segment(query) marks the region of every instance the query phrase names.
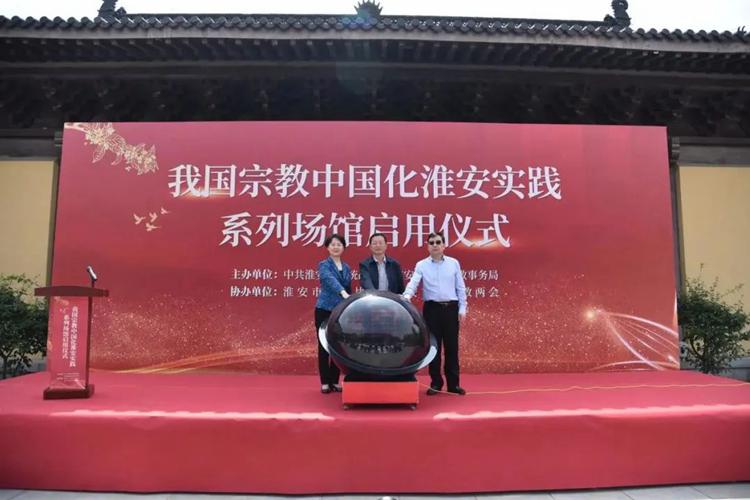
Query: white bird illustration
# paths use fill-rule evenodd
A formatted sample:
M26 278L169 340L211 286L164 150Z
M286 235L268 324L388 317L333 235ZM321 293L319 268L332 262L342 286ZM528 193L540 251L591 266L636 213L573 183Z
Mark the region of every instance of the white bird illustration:
M160 226L156 226L149 223L146 223L146 228L147 232L160 228Z
M135 222L136 225L140 224L145 218L146 217L139 217L138 215L134 214L133 215Z

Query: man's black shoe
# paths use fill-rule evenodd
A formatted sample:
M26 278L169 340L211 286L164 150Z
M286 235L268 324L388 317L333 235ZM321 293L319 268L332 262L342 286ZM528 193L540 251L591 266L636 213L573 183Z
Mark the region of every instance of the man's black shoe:
M448 392L460 395L464 395L467 393L466 392L463 388L456 386L458 387L450 388L449 387Z
M440 387L430 386L426 393L428 395L434 395L439 393L440 391Z

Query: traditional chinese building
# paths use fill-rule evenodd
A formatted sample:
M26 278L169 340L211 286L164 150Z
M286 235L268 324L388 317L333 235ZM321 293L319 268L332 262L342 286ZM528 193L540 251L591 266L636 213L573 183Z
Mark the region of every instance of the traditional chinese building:
M0 207L3 213L0 231L13 241L0 249L0 272L26 272L45 282L48 276L61 130L64 122L235 120L380 120L629 125L661 125L669 128L680 277L696 275L702 263L704 277L718 276L726 289L738 283L750 284L750 264L745 257L750 237L750 37L744 32L632 30L625 0L603 1L599 20L580 20L403 16L385 15L378 3L361 2L352 13L337 15L170 14L128 13L113 0L105 0L94 19L0 18ZM745 297L745 308L750 310L750 297Z

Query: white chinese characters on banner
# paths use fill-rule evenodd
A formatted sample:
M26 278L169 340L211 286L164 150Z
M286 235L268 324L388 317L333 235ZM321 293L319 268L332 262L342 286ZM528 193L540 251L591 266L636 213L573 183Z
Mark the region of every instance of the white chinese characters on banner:
M380 216L363 216L350 212L346 214L333 213L327 216L321 213L314 214L290 213L253 214L245 212L223 216L224 227L219 245L251 247L264 245L273 237L278 245L285 248L292 242L302 246L322 246L326 234L335 233L342 234L349 244L358 247L367 245L366 235L381 232L387 235L392 247L424 246L430 233L440 231L445 237L447 246L483 247L494 243L509 248L512 240L504 235L502 226L510 223L506 214L493 213L478 221L470 215L447 214L440 220L433 214L405 214L404 218L382 212Z
M440 199L444 198L493 200L509 197L525 200L562 200L562 184L558 168L547 165L516 169L510 165L492 170L474 165L453 169L443 164L422 165L420 170L407 169L404 164L393 164L386 170L380 165L349 165L345 170L327 162L324 167L310 169L301 164L282 163L274 169L254 162L250 167L240 168L235 165L205 165L203 169L191 164L182 164L170 169L168 186L173 197L189 196L202 197L308 197L313 191L327 199L339 193L348 197ZM427 235L435 230L444 233L448 246L482 247L495 244L505 247L511 247L511 240L503 230L511 222L507 214L494 212L482 217L450 213L440 217L433 213L393 215L383 212L379 214L333 213L270 213L260 214L245 211L223 216L223 227L219 246L258 247L274 242L284 248L291 244L322 246L325 236L331 232L342 234L349 243L357 247L365 245L366 236L375 232L383 232L394 247L424 246Z
M235 299L270 299L274 298L291 299L306 299L319 296L320 292L318 270L313 268L288 268L281 270L276 270L268 268L233 268L230 275L231 282L227 289L229 297ZM491 269L462 269L463 277L467 285L466 292L468 297L487 298L500 298L500 272L498 268ZM356 284L361 277L355 268L352 272L352 278ZM410 279L414 270L408 269L403 272L406 280ZM361 292L361 287L355 285L354 292Z
M474 198L497 199L512 195L522 199L562 198L560 174L555 166L530 166L524 169L515 169L509 165L492 170L474 165L456 169L440 164L422 166L421 171L408 170L404 164L394 164L386 168L380 165L348 165L348 169L338 168L328 162L323 168L310 169L300 164L281 164L275 168L253 163L251 167L204 165L203 169L191 164L182 164L170 169L168 186L172 197L190 196L203 197L269 197L290 198L295 196L308 197L315 189L328 199L338 192L344 193L348 198L366 197L396 199L422 198L433 199L452 197L459 199Z

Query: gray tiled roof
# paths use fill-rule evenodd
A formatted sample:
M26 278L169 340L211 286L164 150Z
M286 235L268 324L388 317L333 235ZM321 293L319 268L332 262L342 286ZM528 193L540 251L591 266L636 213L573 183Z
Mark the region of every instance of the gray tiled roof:
M40 18L0 17L0 29L6 34L22 32L119 32L189 30L220 30L294 34L347 32L364 34L369 32L392 33L416 33L452 35L511 35L536 36L565 39L586 38L620 39L626 41L664 41L675 42L750 43L750 34L744 31L730 32L679 30L634 29L605 21L549 20L488 18L401 16L381 16L374 18L345 15L293 15L175 14L126 14L107 18Z

